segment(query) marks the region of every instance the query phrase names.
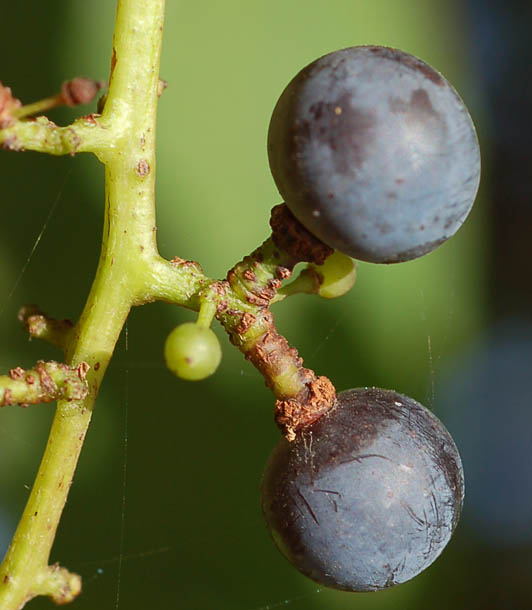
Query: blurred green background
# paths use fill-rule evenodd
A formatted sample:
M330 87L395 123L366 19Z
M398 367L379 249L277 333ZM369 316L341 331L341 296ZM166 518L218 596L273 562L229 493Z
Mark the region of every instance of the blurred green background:
M396 266L360 264L357 284L350 294L332 303L301 295L274 307L278 326L313 369L332 378L339 390L368 384L397 389L433 408L465 447L464 468L476 474L471 505L447 550L431 568L408 584L377 594L351 594L322 590L296 572L276 551L261 519L258 490L265 459L280 435L272 422L273 401L261 378L217 329L225 352L216 376L197 385L179 381L163 368L162 345L169 330L193 314L158 303L132 311L103 386L51 558L84 576L84 590L75 608L157 608L263 610L284 607L294 609L531 608L530 586L532 511L519 485L507 496L496 481L507 480L504 459L516 444L502 445L499 423L513 404L502 399L494 406L492 428L485 427L483 410L468 407L479 395L464 376L490 328L508 313L497 299L496 279L506 277L502 293L522 309L514 334L522 339L530 310L518 288L524 281L516 266L496 267L507 248L494 252L493 224L498 221L496 199L497 114L490 103L480 42L488 35L478 24L496 2L482 4L418 0L241 0L168 2L161 75L170 84L161 99L158 140L158 237L161 254L199 260L208 274L219 277L268 236L269 209L280 200L268 168L265 141L270 114L282 89L299 69L322 54L343 47L366 43L396 46L423 58L445 74L467 102L478 126L484 161L483 191L468 222L453 239L423 259ZM0 158L2 220L0 224L0 372L61 356L52 346L28 340L15 321L18 307L35 302L53 317L78 318L97 264L103 211L103 170L96 160L82 154L72 159L2 152ZM63 80L79 75L107 79L115 5L111 1L24 0L3 9L1 81L26 103L55 92ZM45 444L54 406L7 408L0 413L0 553L6 548L24 505ZM477 372L479 386L502 388L499 365ZM483 521L475 511L494 495L502 505ZM530 448L530 415L521 409L517 426L524 431L523 446ZM521 534L512 539L514 509L522 503ZM49 115L60 124L71 120L76 113L65 110ZM495 541L488 533L497 529L506 514L506 528ZM28 606L34 609L52 607L40 598ZM529 452L508 467L524 468ZM528 341L517 359L529 363ZM526 469L519 480L527 488L530 475ZM513 362L512 341L505 362Z

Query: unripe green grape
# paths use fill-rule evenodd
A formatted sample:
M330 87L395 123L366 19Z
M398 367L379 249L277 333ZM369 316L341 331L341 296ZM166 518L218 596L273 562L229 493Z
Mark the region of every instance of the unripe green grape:
M221 361L221 346L215 333L208 327L201 326L193 322L189 322L178 326L171 331L166 340L164 350L166 364L169 370L182 379L194 381L203 379L213 374Z
M356 279L356 263L348 256L338 251L336 251L327 258L323 265L310 265L315 272L317 272L322 280L318 291L318 295L326 299L336 298L345 294L353 287Z

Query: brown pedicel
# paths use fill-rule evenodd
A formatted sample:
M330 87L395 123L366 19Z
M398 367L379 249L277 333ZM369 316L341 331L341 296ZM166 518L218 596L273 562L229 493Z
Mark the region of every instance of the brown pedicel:
M228 274L226 281L241 299L259 309L254 314L237 312L221 307L218 312L232 341L265 378L266 384L276 396L274 416L278 426L289 441L294 440L298 430L312 423L335 405L336 390L328 378L316 375L312 370L303 367L303 361L297 352L277 330L269 306L283 280L289 278L295 265L300 262L322 264L333 251L305 229L283 203L273 208L270 222L272 229L272 241L279 250L274 256L280 263L273 271L274 277L262 281L258 279L258 268L263 261L260 249L236 265ZM295 389L293 394L286 395L282 389L288 385ZM291 377L287 383L286 376Z

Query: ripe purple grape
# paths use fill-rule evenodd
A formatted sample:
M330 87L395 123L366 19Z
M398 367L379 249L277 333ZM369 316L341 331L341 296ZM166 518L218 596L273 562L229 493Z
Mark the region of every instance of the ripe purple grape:
M449 540L459 519L464 493L463 471L459 454L451 437L441 422L429 411L414 400L393 391L372 388L348 390L339 394L336 405L331 411L300 431L292 443L282 438L268 459L261 488L263 513L275 543L290 562L308 577L326 586L349 591L370 591L382 589L407 581L429 566L439 555Z
M396 49L374 46L362 46L340 50L324 56L304 68L287 86L274 109L268 133L268 151L271 171L281 195L292 212L305 227L329 246L358 259L379 263L390 263L408 260L427 254L455 233L468 215L477 192L480 173L480 155L474 126L464 104L450 84L436 71L418 58Z

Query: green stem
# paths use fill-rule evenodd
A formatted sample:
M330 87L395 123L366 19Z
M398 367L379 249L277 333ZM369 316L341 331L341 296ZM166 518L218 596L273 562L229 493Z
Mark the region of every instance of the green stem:
M86 77L77 77L69 81L64 82L61 88L61 92L53 96L48 97L26 105L15 108L9 112L9 118L17 120L34 115L39 115L50 109L65 105L72 107L81 104L86 104L92 101L99 91L106 84Z
M197 320L197 326L204 328L209 328L216 314L217 308L217 304L209 300L203 300L200 306L199 312Z
M120 333L131 307L159 299L200 311L199 324L206 324L215 315L228 332L232 341L264 375L276 397L276 420L289 439L295 432L331 407L336 393L330 381L302 367L302 360L275 328L269 306L283 280L288 278L295 263L303 261L323 262L332 251L307 232L282 205L275 207L272 216L272 238L234 267L223 282L206 277L197 263L177 258L165 262L157 252L155 236L155 136L164 0L118 0L109 91L102 116L83 118L61 129L43 117L19 121L0 131L0 145L13 149L27 148L58 155L87 151L95 153L105 166L106 200L101 254L96 275L84 309L77 324L71 328L56 327L42 315L40 334L64 348L68 367L89 366L87 377L88 394L84 397L68 395L71 400L59 400L43 459L16 533L0 569L0 609L17 610L35 595L48 595L61 604L72 599L80 589L80 579L63 568L48 565L51 548L89 423L98 391Z
M49 317L45 314L35 305L25 305L19 310L18 317L31 337L44 340L64 350L69 341L73 326L72 322L66 319L58 320Z
M293 439L297 430L315 420L331 407L335 398L335 390L328 378L316 376L314 372L304 367L296 349L290 347L285 338L278 333L269 307L284 280L289 277L295 264L303 260L315 259L322 262L329 254L329 249L295 225L295 221L288 219L287 224L279 221L280 214L286 215L284 210L274 210L272 216L272 236L250 255L233 267L224 281L215 281L203 275L196 263L179 259L172 263L158 264L159 274L152 273L152 298L160 298L201 311L205 304L211 304L210 311L216 308L216 316L230 336L231 341L262 374L277 399L275 414L276 422L289 440ZM190 292L184 291L180 281L184 278ZM282 232L286 228L288 233L283 240ZM281 247L283 241L288 247Z
M77 368L71 368L64 364L53 362L38 362L35 368L30 370L25 370L19 367L11 370L8 375L0 375L0 406L19 404L23 405L36 404L62 399L70 401L83 399L87 394L87 384L85 380L88 365L82 362Z
M286 285L281 287L278 292L272 300L272 304L279 302L290 296L293 296L297 294L317 294L319 289L320 284L315 275L313 274L301 272L300 275L291 282Z
M272 211L272 236L257 249L232 268L224 281L216 281L204 276L197 263L176 258L172 263L156 261L157 272L152 271L151 299L157 298L198 310L207 302L216 307L216 316L230 336L230 340L261 373L277 399L275 416L277 423L289 440L294 439L295 431L313 421L331 407L335 398L335 390L328 378L316 376L314 372L303 367L303 363L297 352L277 330L269 306L274 300L283 280L288 279L296 262L314 260L322 264L332 251L300 226L282 205Z
M315 238L300 230L293 220L287 218L287 222L278 222L281 214L286 217L284 210L273 209L271 223L273 236L251 255L245 258L228 273L227 280L232 293L243 303L250 305L255 309L243 312L241 307L235 310L227 300L219 309L218 317L229 334L232 341L265 377L266 382L276 397L275 416L276 422L288 440L294 440L296 431L318 418L332 407L336 394L334 386L326 377L317 377L314 371L303 367L303 362L298 353L277 330L269 307L284 279L289 277L295 264L311 257L316 257L320 260L327 255L329 249Z
M152 267L159 259L155 244L154 182L155 176L155 130L159 65L165 0L118 0L113 50L114 58L109 92L104 113L99 123L91 126L82 119L74 124L74 134L79 127L83 132L82 142L75 150L94 150L106 165L106 208L101 255L95 279L84 310L66 345L67 363L75 366L84 361L91 365L87 377L89 393L85 399L78 401L59 401L46 449L34 485L15 535L0 570L0 609L15 610L36 595L49 595L56 600L69 601L78 589L79 579L64 570L52 570L48 565L50 551L90 420L95 399L104 374L131 306L145 300L151 280ZM45 145L41 134L33 149L58 154L72 151L72 141L62 150L60 140L71 128L56 128L63 136L57 136L53 144ZM33 122L19 122L11 130L29 129L37 124L52 134L54 130L38 119Z
M43 115L33 120L23 120L17 121L11 126L0 130L0 144L3 148L16 151L29 150L55 155L75 154L79 152L95 152L107 149L112 140L112 134L101 129L96 119L91 117L82 117L67 127L59 127Z
M39 100L30 104L25 104L11 113L11 116L16 119L21 119L29 116L41 114L50 109L60 106L64 103L61 93L56 95Z

